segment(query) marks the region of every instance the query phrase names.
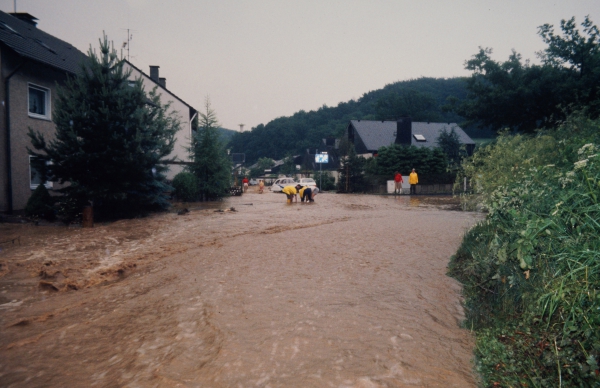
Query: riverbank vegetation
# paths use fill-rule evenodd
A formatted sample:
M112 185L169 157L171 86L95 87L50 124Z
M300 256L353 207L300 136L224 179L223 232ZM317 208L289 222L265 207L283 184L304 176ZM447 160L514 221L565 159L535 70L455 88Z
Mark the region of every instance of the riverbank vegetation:
M577 113L555 129L540 132L535 137L504 134L493 144L479 151L465 166L464 173L475 182L477 195L488 211L487 218L469 231L450 265L450 274L463 283L468 328L475 330L477 367L485 386L522 387L594 386L600 383L598 360L600 356L600 190L600 120L591 120Z
M449 266L449 274L463 283L467 327L473 330L476 337L476 365L484 387L599 387L600 383L600 200L600 121L598 112L600 83L600 52L598 28L586 17L580 34L573 19L561 22L562 36L556 35L550 25L541 26L539 33L549 47L542 53L543 65L522 64L516 52L504 65L494 62L487 55L492 51L484 49L466 64L475 72L469 82L469 98L461 103L459 111L469 119L494 128L507 127L495 141L480 147L470 159L463 161L459 182L464 176L471 181L474 192L465 202L475 203L487 211L487 217L468 232ZM513 88L514 82L520 83L521 88Z

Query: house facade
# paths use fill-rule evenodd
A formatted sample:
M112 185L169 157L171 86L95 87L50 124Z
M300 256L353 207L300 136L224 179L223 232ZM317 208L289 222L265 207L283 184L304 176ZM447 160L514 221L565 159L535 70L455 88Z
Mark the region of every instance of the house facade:
M169 163L169 169L166 175L167 179L172 180L176 174L182 171L186 163L191 162L188 150L190 146L193 133L192 124L198 113L195 109L166 88L166 78L159 77L159 66L150 66L148 75L129 62L125 60L125 69L131 70L130 79L134 80L141 77L144 90L148 93L156 87L162 104L170 104L170 112L175 114L178 118L180 123L180 131L177 133L173 151L167 158L171 159L175 158L173 162Z
M64 83L69 75L75 75L80 69L80 65L87 57L73 46L36 28L36 18L26 13L8 14L0 11L0 100L2 104L0 112L0 212L10 212L24 208L33 190L40 184L45 184L50 190L59 188L53 182L41 182L39 176L31 165L27 147L31 147L31 142L27 135L29 128L40 132L48 139L52 139L55 132L55 126L52 120L52 111L56 95L56 85Z
M412 122L410 118L406 117L393 121L351 120L347 128L346 135L349 141L354 144L355 148L357 154L367 157L371 157L382 147L386 147L395 144L410 146L434 148L438 146L437 143L438 138L442 131L449 131L453 129L457 134L461 143L465 146L466 150L469 155L473 153L475 146L475 142L455 123Z
M10 213L24 209L31 194L39 184L43 184L52 192L60 188L58 184L53 182L41 182L39 176L32 165L27 149L31 144L28 134L29 128L42 133L47 140L51 140L55 133L55 125L52 118L54 102L56 98L56 85L63 85L68 77L76 75L81 69L81 65L88 57L73 46L38 29L36 23L36 18L26 13L8 14L0 11L0 100L2 104L0 111L0 212ZM171 156L176 159L170 167L166 178L170 179L183 168L183 163L188 160L187 147L190 143L193 120L197 111L166 88L166 80L158 78L158 66L151 67L151 75L147 75L127 61L124 66L132 71L131 78L135 79L141 77L146 93L156 87L163 103L171 102L171 111L176 111L181 124L181 129L176 135L176 143Z

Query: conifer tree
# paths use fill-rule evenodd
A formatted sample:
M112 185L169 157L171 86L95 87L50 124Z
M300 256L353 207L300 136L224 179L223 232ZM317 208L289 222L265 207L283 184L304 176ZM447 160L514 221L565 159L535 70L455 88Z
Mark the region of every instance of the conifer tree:
M351 143L349 146L347 155L341 157L341 171L340 178L338 182L338 191L346 193L363 192L367 192L367 182L364 175L364 169L366 162L365 158L357 155L354 147Z
M165 182L164 173L167 167L162 163L173 149L175 135L179 128L180 124L174 113L168 113L169 106L161 104L156 88L146 96L140 79L129 81L131 71L124 71L124 61L117 58L116 51L110 48L106 35L100 42L100 57L90 48L86 62L77 76L68 79L65 86L58 89L53 118L56 125L56 137L47 142L43 135L30 129L29 135L37 152L29 150L30 154L38 157L41 164L48 161L47 172L51 180L69 184L62 190L65 202L83 204L91 201L95 208L96 217L111 218L136 215L150 210L168 207L168 203L164 193L169 187Z
M199 112L200 118L198 128L196 132L193 136L192 146L190 150L192 162L188 169L198 178L199 184L199 193L203 200L207 200L220 198L226 195L231 183L231 162L223 144L222 144L218 130L219 126L216 114L211 107L210 99L207 97L204 104L205 112Z

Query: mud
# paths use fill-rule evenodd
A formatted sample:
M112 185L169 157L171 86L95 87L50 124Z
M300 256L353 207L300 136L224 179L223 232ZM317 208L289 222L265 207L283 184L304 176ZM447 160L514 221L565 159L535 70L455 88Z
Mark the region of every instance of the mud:
M181 204L170 213L94 226L93 230L73 227L0 224L0 241L21 237L19 242L0 244L0 387L425 387L475 387L471 358L473 342L468 330L461 329L460 286L445 274L449 257L455 251L466 228L476 222L477 214L458 211L457 202L447 197L374 196L319 194L313 204L286 204L284 195L267 192L261 195L251 192L213 204Z

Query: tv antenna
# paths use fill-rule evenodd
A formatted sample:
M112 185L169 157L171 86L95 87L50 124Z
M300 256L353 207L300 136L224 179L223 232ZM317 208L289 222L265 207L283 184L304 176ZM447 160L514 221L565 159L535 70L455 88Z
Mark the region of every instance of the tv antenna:
M130 61L130 43L132 39L132 33L134 30L128 28L126 29L127 33L127 37L126 41L123 42L121 49L121 58L123 58L123 49L126 48L127 52L127 61Z

